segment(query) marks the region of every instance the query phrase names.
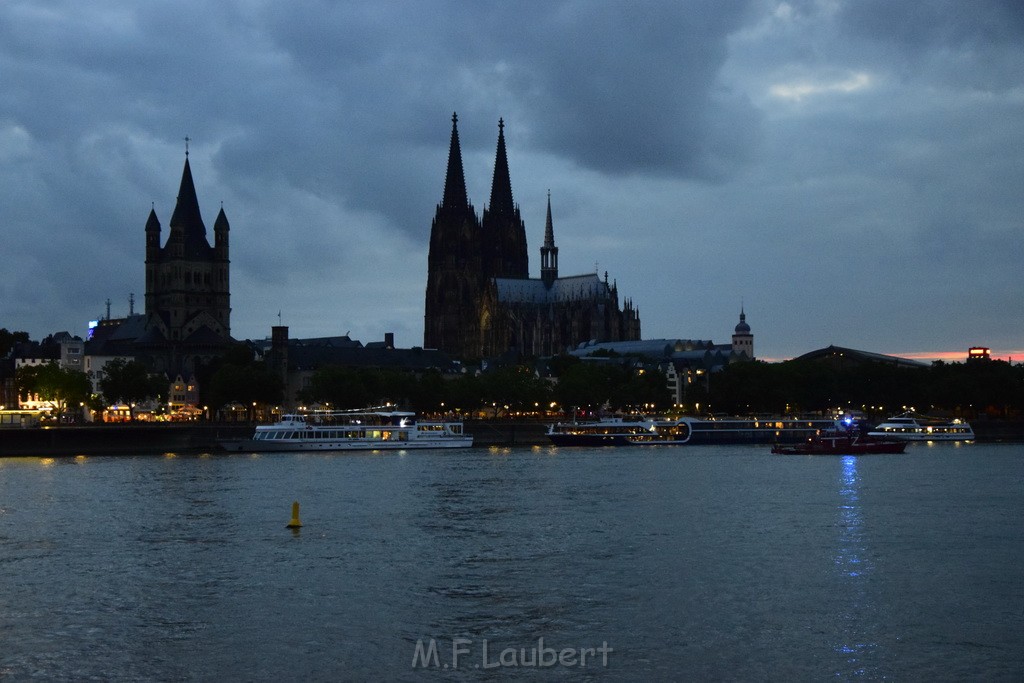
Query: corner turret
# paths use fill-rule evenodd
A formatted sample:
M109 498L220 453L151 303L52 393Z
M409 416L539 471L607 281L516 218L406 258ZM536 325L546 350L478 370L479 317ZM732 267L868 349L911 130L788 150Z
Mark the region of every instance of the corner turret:
M229 254L229 236L230 226L222 206L215 220L214 226L215 244L214 248L218 259L228 260Z

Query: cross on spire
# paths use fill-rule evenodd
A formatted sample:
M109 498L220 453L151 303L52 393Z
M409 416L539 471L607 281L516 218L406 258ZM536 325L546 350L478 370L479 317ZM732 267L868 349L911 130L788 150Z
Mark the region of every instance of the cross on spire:
M189 144L191 140L190 136L185 136L184 140L185 142L185 152L187 158L189 155Z

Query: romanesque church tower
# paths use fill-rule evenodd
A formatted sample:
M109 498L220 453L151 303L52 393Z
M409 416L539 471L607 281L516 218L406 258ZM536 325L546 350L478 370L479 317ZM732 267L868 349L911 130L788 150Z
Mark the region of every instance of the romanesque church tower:
M229 223L222 207L214 222L214 245L210 245L201 215L187 152L176 204L170 220L167 242L161 247L161 225L153 208L146 223L146 287L145 302L146 330L137 343L159 369L171 371L191 371L196 363L218 354L230 341Z

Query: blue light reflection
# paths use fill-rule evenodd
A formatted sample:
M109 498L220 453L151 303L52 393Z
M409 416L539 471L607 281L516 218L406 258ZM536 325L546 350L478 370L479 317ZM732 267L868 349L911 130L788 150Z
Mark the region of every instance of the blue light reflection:
M839 488L838 521L839 536L834 564L838 572L839 587L846 599L844 606L838 614L838 636L840 640L833 649L843 656L848 667L836 672L837 676L862 676L875 675L865 666L864 657L877 648L877 643L869 641L868 625L874 610L869 599L867 590L874 567L867 553L867 540L860 497L861 481L858 472L858 457L849 455L843 457Z

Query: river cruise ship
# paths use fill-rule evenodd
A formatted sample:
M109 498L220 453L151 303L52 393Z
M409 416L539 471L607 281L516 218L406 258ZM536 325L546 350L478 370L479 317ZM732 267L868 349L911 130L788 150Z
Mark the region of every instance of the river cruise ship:
M758 418L752 417L706 418L680 417L676 418L633 419L609 418L592 421L553 424L548 430L547 437L555 446L614 446L659 445L739 444L764 444L800 442L836 425L832 418L805 418L783 417Z
M467 448L472 446L473 437L464 432L462 421L418 420L414 412L386 410L315 412L285 415L277 423L257 426L251 439L225 440L220 443L228 451L338 451L361 450L399 450L441 448Z
M869 432L868 436L907 441L969 441L974 440L975 436L970 424L959 419L954 419L950 421L919 416L914 416L910 411L887 419Z

